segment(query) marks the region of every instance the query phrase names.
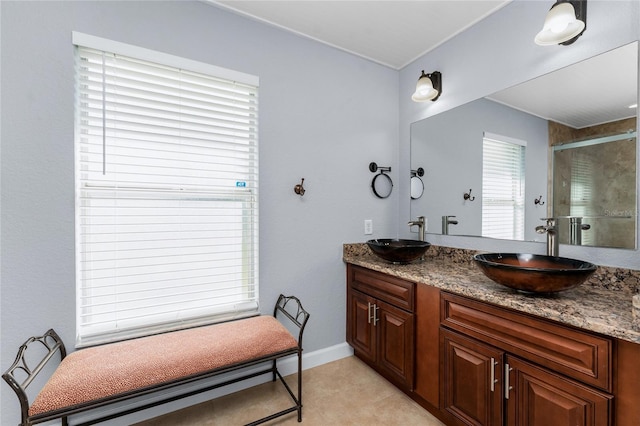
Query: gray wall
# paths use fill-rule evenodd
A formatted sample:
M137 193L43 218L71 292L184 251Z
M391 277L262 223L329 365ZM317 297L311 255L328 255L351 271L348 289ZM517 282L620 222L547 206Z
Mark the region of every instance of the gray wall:
M574 44L567 46L537 46L532 39L540 29L552 1L531 1L515 0L503 8L417 60L400 71L400 145L399 160L401 176L410 176L410 123L423 119L579 61L640 39L640 3L636 0L612 1L588 0L587 30ZM482 238L430 235L428 241L441 245L490 251L512 251L545 253L545 243L514 242ZM606 249L560 245L560 255L592 261L597 264L640 269L640 257L637 250ZM410 100L422 68L426 72L441 71L443 81L443 93L437 102L416 103ZM415 238L405 223L411 216L408 177L405 184L399 190L399 208L398 235L408 238Z
M298 295L312 315L305 337L306 353L345 342L345 268L341 260L343 243L364 241L363 219L374 219L374 238L396 234L398 198L395 191L389 199L379 200L371 193L369 162L392 166L392 177L397 181L398 123L398 72L337 50L196 1L126 2L1 2L1 108L2 297L0 307L1 371L10 366L18 346L28 337L55 328L67 344L73 349L75 322L73 109L74 76L71 34L74 30L260 76L260 294L262 312L270 312L279 292ZM2 399L0 424L18 424L18 402L5 382L0 384ZM302 198L292 189L304 176L306 192Z

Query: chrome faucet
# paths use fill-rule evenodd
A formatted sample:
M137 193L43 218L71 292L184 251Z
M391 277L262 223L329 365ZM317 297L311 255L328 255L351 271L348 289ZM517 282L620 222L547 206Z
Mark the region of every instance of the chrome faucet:
M536 232L540 234L547 233L547 256L558 256L559 250L559 246L558 227L556 223L556 218L543 218L540 220L545 220L547 225L540 225L535 228Z
M408 224L409 227L416 226L418 226L418 230L419 238L420 241L425 241L425 236L426 226L425 216L420 216L414 221L409 221Z
M442 216L442 235L448 235L449 224L450 225L457 225L459 221L455 220L452 220L452 218L456 218L456 216Z

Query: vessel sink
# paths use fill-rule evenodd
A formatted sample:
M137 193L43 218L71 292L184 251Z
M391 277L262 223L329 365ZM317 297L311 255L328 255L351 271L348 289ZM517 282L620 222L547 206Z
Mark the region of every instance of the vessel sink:
M530 254L504 253L476 254L473 259L487 277L497 283L523 292L536 293L554 293L570 289L581 284L594 273L597 267L592 263L568 258Z
M383 259L393 263L404 264L415 260L421 257L427 250L431 244L424 241L401 239L375 239L367 241L367 244L374 254Z

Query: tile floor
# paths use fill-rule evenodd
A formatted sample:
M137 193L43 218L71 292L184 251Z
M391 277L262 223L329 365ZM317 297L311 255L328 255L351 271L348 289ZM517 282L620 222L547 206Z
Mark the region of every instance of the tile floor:
M301 424L322 426L333 425L347 426L352 425L444 426L442 423L358 359L354 357L349 357L303 371L303 420ZM241 425L290 406L291 401L282 384L278 381L264 384L137 424L136 426L182 426ZM265 424L272 425L298 425L296 412ZM287 378L290 385L295 386L295 375Z

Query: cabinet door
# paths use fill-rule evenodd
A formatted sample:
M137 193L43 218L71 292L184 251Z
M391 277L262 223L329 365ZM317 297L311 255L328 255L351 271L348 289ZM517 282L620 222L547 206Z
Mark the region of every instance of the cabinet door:
M378 335L378 363L380 367L390 374L395 381L411 390L414 382L414 315L390 305L380 301L376 301L375 325Z
M502 370L504 353L495 348L467 338L457 333L441 328L440 333L441 345L443 352L442 360L444 365L441 371L441 398L442 408L466 425L501 425L503 418L503 393Z
M373 322L373 309L375 309L375 299L350 288L347 295L347 304L348 308L347 319L347 341L358 353L360 357L375 363L376 357L376 339L375 330Z
M507 425L514 426L604 426L611 424L611 396L593 389L567 378L563 377L514 357L508 356L506 362L510 370L508 379L510 387L507 405Z

